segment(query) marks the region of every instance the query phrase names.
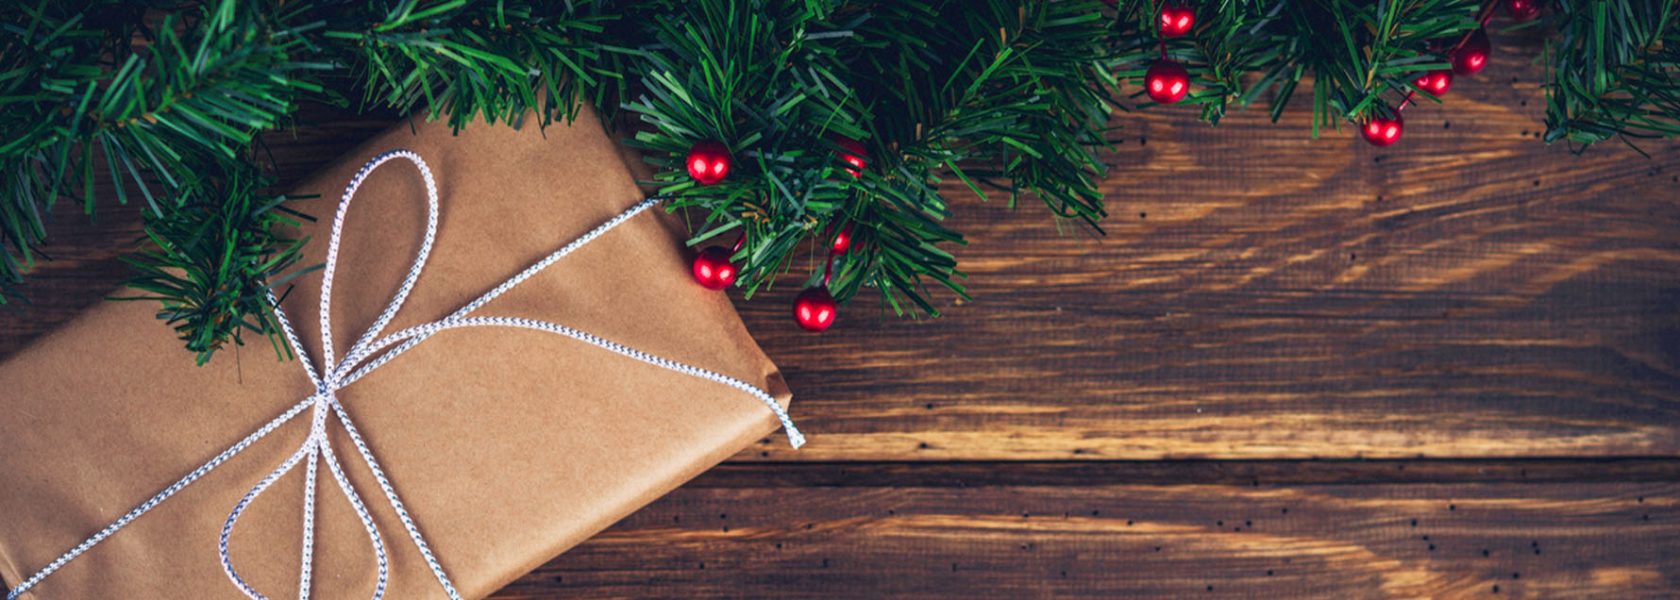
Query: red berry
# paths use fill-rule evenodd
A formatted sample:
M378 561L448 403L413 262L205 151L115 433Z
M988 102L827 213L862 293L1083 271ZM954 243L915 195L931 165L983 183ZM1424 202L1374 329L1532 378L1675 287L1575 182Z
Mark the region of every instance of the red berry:
M1425 92L1438 97L1445 94L1449 89L1453 79L1453 72L1450 70L1430 71L1413 81L1416 87Z
M848 251L852 243L852 233L850 227L844 227L839 230L834 239L831 251L834 254L843 254Z
M1403 120L1398 113L1394 113L1393 118L1373 117L1361 127L1361 133L1365 140L1374 146L1385 147L1392 145L1400 139L1403 129Z
M722 247L715 246L703 249L695 259L692 266L692 273L695 280L705 288L713 290L721 290L728 287L735 281L737 270L730 260L730 252Z
M1460 47L1450 53L1449 58L1454 71L1457 75L1470 76L1479 72L1485 67L1491 56L1491 44L1485 28L1476 30Z
M1508 14L1513 18L1519 21L1528 21L1537 17L1541 10L1541 0L1506 0L1505 7Z
M832 325L837 315L837 307L834 299L824 286L815 286L805 290L796 297L793 307L794 317L799 326L808 331L815 332L824 331Z
M1190 79L1188 71L1179 63L1164 59L1155 62L1147 71L1145 77L1145 85L1148 96L1154 101L1161 104L1173 104L1183 99L1188 93Z
M1181 5L1170 5L1162 8L1160 15L1160 35L1165 38L1176 38L1190 33L1195 24L1195 13L1192 7Z
M846 171L854 177L860 177L862 170L867 168L867 148L859 141L845 136L835 135L833 140L843 149L839 154L842 161L848 165Z
M732 159L726 146L714 140L707 140L695 143L689 150L685 160L688 172L693 179L703 185L715 184L725 179L731 168Z

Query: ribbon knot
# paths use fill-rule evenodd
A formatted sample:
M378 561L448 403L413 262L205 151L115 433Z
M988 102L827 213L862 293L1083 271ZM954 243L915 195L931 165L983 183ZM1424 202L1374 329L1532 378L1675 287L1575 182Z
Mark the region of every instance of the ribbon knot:
M585 332L551 322L512 317L471 317L471 313L591 241L664 200L655 196L641 201L530 266L444 318L380 336L406 300L430 255L438 223L438 191L429 166L413 151L395 150L378 155L363 166L347 186L335 213L322 279L319 311L321 347L319 372L272 293L268 298L283 333L315 391L226 450L79 544L8 592L6 600L13 600L70 561L306 410L311 410L310 433L294 452L248 490L230 511L221 529L218 550L224 572L239 590L254 600L266 598L240 576L231 559L229 544L236 524L252 503L277 481L303 463L304 485L301 566L298 579L299 599L310 598L314 544L316 488L320 465L325 464L338 490L355 511L366 533L378 567L373 600L382 599L388 586L389 564L384 538L360 494L350 482L328 436L331 425L336 419L445 593L453 600L462 598L335 393L441 331L469 327L494 327L528 329L558 334L665 369L732 387L759 399L779 419L792 446L798 448L805 441L787 413L770 394L744 381L641 351ZM412 162L423 177L427 194L427 223L420 248L402 284L373 324L349 347L342 359L335 359L331 320L331 296L347 207L366 177L381 165L398 157Z

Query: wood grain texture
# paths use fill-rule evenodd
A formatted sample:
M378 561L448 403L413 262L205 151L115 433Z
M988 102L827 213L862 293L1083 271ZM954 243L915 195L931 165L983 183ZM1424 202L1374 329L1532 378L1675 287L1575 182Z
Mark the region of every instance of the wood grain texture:
M1568 484L1680 482L1680 458L1619 458L1615 459L1481 459L1249 461L1199 460L1177 461L1106 461L850 462L733 462L720 465L688 483L686 487L723 488L805 487L840 488L923 487L1078 487L1131 484L1153 485L1300 486L1335 484L1505 483Z
M682 488L503 590L498 599L571 597L922 598L1166 597L1187 598L1666 598L1680 587L1680 484L1373 484L1290 486L1153 485L824 488Z

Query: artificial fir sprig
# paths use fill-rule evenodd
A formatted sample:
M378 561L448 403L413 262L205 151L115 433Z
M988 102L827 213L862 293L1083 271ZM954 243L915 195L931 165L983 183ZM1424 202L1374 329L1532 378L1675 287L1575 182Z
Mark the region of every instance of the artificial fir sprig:
M1585 145L1610 139L1673 137L1680 134L1680 15L1677 3L1628 0L1560 0L1556 26L1560 35L1547 48L1547 142L1566 139Z
M267 336L277 355L290 356L290 348L281 338L268 296L271 291L314 267L293 270L306 239L295 237L300 221L309 218L286 208L283 203L294 198L266 195L261 191L273 184L248 165L235 165L235 172L201 174L193 185L202 192L159 212L146 212L146 233L149 243L140 251L123 259L137 272L127 285L143 295L114 297L118 300L155 300L162 304L156 316L173 327L201 366L228 343L241 344L245 332Z
M1095 151L1102 146L1114 84L1105 48L1073 41L1105 38L1105 21L1097 3L995 2L901 2L876 10L856 26L856 35L846 39L853 71L895 73L893 78L858 78L857 93L870 108L868 154L881 164L859 180L866 187L850 220L863 251L848 253L837 263L836 296L844 301L865 283L882 290L893 310L904 313L896 292L930 315L939 312L920 290L924 275L966 297L957 282L956 261L940 243L962 243L960 234L942 226L951 202L936 187L947 176L957 178L982 199L988 186L1005 192L1012 207L1022 196L1037 196L1059 216L1095 224L1106 214L1097 184L1105 170Z
M636 53L644 68L641 96L624 107L646 125L632 141L660 171L655 176L673 206L705 219L696 229L695 243L723 234L746 235L746 243L736 252L746 258L739 277L749 297L791 266L799 242L814 233L846 205L858 183L844 173L832 154L829 136L865 137L857 123L863 108L852 92L835 42L851 33L827 23L823 7L778 2L752 3L747 9L703 2L688 8L684 15L650 24L650 42ZM729 179L715 186L699 187L683 172L683 154L698 140L719 140L741 159Z
M842 301L865 287L877 288L896 312L938 313L925 288L930 281L964 295L955 259L943 245L962 242L961 235L943 225L950 203L937 189L944 176L957 177L983 198L985 185L1006 191L1012 204L1023 195L1037 195L1061 216L1096 223L1104 213L1096 183L1104 170L1095 152L1108 119L1111 78L1103 47L1075 41L1102 38L1106 21L1095 3L1009 3L899 2L864 10L842 8L832 13L819 6L765 2L744 11L694 7L687 17L656 24L655 42L641 51L650 67L642 97L626 106L650 126L635 138L649 152L676 206L701 209L707 220L695 242L728 232L745 231L740 279L749 295L791 267L802 241L813 240L822 246L842 227L861 242L829 270L823 257L813 257L807 268L811 284L823 278ZM720 139L743 157L727 182L701 187L682 174L682 153L697 140ZM848 168L839 139L859 140L868 168ZM860 73L892 73L893 77L858 77Z
M624 92L622 56L605 46L607 27L618 23L617 16L601 15L605 2L474 2L467 0L428 2L404 0L382 10L379 2L322 4L311 13L330 22L321 39L324 49L359 76L364 104L408 112L423 111L429 119L444 118L457 129L476 119L514 124L534 109L543 125L556 115L575 116L582 102L612 108Z
M286 16L245 9L230 0L216 6L161 17L154 28L145 26L138 9L121 3L84 3L80 8L45 0L34 6L22 7L5 29L0 52L0 119L4 119L6 135L0 142L0 168L5 196L0 199L0 282L15 283L33 261L32 249L44 236L43 217L61 197L80 197L85 213L95 211L95 176L107 176L115 201L125 205L131 196L143 196L149 214L159 219L176 206L195 202L220 204L219 191L202 188L204 172L246 170L250 144L260 132L275 127L290 114L299 95L323 92L310 76L327 65L295 58L307 28L279 24Z

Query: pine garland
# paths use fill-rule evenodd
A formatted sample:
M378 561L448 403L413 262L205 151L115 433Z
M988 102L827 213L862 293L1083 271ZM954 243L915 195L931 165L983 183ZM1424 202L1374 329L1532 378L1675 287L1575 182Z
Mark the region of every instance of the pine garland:
M691 245L728 244L740 238L738 282L749 297L795 270L811 284L825 277L820 252L841 230L852 233L854 249L836 258L829 286L842 302L871 287L899 314L937 314L930 286L966 297L950 247L964 238L943 224L956 199L939 193L942 181L958 181L977 198L1042 201L1054 217L1101 227L1104 135L1112 112L1150 104L1129 89L1162 55L1187 66L1195 82L1189 98L1208 122L1265 98L1275 121L1297 90L1312 93L1313 133L1386 115L1417 93L1416 76L1448 66L1442 43L1473 31L1491 4L1469 0L1220 0L1194 4L1198 23L1193 35L1162 41L1156 27L1162 5L1157 1L929 0L850 2L835 0L554 1L393 0L38 0L0 16L0 190L0 297L29 270L45 235L43 217L59 199L77 197L90 215L98 202L94 182L106 180L117 204L143 199L147 239L130 261L138 271L131 285L153 301L201 363L244 333L275 335L266 293L312 266L298 264L297 216L275 195L255 148L262 133L282 128L302 101L421 113L459 127L475 120L515 124L534 109L539 125L575 117L583 104L638 120L632 143L659 169L654 182L694 218ZM1680 29L1670 0L1555 0L1533 26L1552 31L1546 54L1547 140L1591 143L1680 135ZM682 169L684 153L702 139L722 142L737 159L727 180L699 186ZM851 167L843 139L861 142L867 168Z

